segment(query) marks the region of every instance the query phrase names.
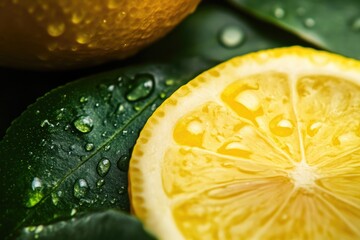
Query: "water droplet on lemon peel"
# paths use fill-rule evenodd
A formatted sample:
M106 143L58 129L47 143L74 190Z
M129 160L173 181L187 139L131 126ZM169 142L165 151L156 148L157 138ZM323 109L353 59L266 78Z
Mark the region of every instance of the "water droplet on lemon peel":
M147 0L138 2L131 0L118 1L113 0L71 1L53 0L44 5L42 1L13 1L3 5L0 17L0 31L2 35L0 39L0 66L24 69L46 70L71 69L93 66L109 61L128 58L169 32L185 18L195 10L201 0L181 0L177 1L159 0L151 1ZM54 40L58 44L54 52ZM47 56L45 58L36 56ZM13 20L16 15L16 21ZM151 24L148 23L151 18Z

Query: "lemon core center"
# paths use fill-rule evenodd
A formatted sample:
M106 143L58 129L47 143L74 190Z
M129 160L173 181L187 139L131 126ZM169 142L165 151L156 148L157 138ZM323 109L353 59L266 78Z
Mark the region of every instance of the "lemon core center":
M315 185L315 182L318 178L318 174L316 173L316 169L313 167L308 165L305 161L301 161L301 162L296 164L294 169L293 170L289 172L289 176L296 188L303 188L309 190Z

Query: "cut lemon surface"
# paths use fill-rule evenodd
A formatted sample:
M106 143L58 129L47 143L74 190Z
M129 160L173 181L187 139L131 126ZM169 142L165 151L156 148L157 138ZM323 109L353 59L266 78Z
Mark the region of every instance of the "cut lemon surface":
M149 119L142 131L134 148L129 169L129 188L133 213L141 219L147 229L160 239L356 239L360 239L360 62L333 53L297 46L263 50L234 58L206 71L179 89L162 104Z

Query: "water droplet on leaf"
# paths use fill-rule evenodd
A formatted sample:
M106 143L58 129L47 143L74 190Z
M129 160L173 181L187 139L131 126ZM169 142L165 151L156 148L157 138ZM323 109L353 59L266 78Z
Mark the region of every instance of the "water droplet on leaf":
M243 43L245 39L245 35L243 31L239 26L232 25L226 27L221 30L219 36L219 40L222 45L227 48L233 48L238 47Z
M111 166L111 162L107 159L106 158L101 160L100 160L97 166L97 171L100 176L103 177L108 173Z
M155 83L154 80L153 76L149 74L140 74L142 75L137 75L134 80L136 83L136 85L132 87L128 93L126 95L126 99L129 101L137 101L145 98L150 95L150 94L154 88Z
M124 155L120 157L117 163L117 165L118 169L124 172L127 172L128 171L129 163L129 157L126 155Z
M357 31L359 31L360 29L360 17L356 18L353 22L352 20L351 26L352 30Z
M83 97L80 98L80 103L86 103L88 100L88 98L83 96Z
M285 11L284 9L280 7L276 7L274 10L274 15L275 17L280 19L284 17L285 15Z
M94 148L94 144L92 143L87 143L85 146L85 150L88 151L88 152L93 150Z
M75 197L79 199L83 198L87 194L89 187L87 181L84 179L79 179L75 182L74 186L73 193Z
M44 196L43 189L43 184L41 179L37 177L34 177L31 184L31 191L29 191L28 198L27 202L25 203L26 207L30 208L35 206L36 205L42 200Z
M312 28L314 27L316 23L314 19L309 17L310 18L306 18L304 21L304 26L308 28Z
M103 179L99 179L96 183L96 184L98 188L103 186L105 184L105 180Z
M83 133L88 133L92 130L93 126L93 120L88 116L81 116L75 120L74 123L75 128L79 131Z

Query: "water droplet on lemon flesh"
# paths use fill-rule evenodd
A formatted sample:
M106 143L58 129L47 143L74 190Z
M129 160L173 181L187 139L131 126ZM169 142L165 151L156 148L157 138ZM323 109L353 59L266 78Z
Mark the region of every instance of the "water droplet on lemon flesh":
M142 131L134 148L129 168L131 201L133 211L144 223L148 229L161 239L360 239L360 145L360 62L337 55L302 47L295 46L260 51L232 59L203 73L179 89L162 104L149 119Z

